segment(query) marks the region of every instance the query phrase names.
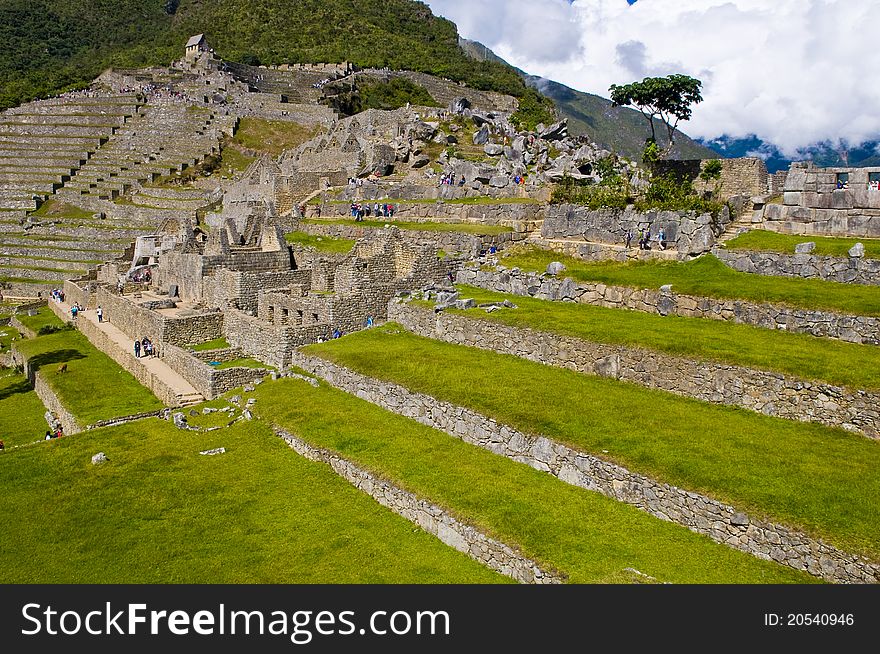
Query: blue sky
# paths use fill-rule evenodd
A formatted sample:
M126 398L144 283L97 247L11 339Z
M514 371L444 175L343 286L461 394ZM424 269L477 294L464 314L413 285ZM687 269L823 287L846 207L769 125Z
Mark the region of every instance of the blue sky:
M843 139L855 144L880 137L880 72L875 44L880 0L621 0L425 0L435 13L457 22L461 35L482 42L513 64L532 74L544 76L581 90L606 96L611 83L626 83L648 76L685 73L703 80L705 101L695 108L693 119L682 128L694 137L713 138L724 134L735 137L754 134L781 147L787 154L814 142Z

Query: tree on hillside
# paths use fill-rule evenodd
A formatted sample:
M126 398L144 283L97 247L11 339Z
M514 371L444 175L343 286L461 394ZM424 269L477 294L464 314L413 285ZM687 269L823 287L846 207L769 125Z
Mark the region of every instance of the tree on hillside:
M668 134L668 144L660 156L666 156L673 146L676 127L681 120L689 120L692 114L692 105L703 101L700 91L702 84L700 80L681 74L675 74L665 77L648 77L639 82L622 85L613 84L609 89L614 106L634 106L646 117L651 128L651 137L648 141L648 147L656 146L655 118L660 118L666 126Z

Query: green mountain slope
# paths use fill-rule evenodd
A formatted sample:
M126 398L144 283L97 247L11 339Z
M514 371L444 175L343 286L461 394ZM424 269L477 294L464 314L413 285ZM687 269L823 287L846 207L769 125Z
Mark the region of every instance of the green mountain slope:
M640 159L646 139L651 133L644 116L636 110L622 107L613 107L611 101L596 95L577 91L559 83L543 78L530 75L516 68L528 85L555 101L559 114L568 118L569 131L573 134L584 134L606 148L633 159ZM694 141L678 130L671 157L681 159L695 159L720 158L718 153ZM463 50L474 59L509 65L483 44L462 38L460 44ZM666 144L665 128L658 119L656 123L658 138L661 144Z
M210 44L225 59L270 65L288 62L351 62L364 67L388 67L426 72L464 82L475 88L522 96L527 88L514 70L497 62L473 60L460 49L455 24L433 16L426 4L409 0L111 0L2 0L0 7L0 109L77 84L86 84L108 66L131 67L166 64L181 56L186 39L192 34L205 33Z

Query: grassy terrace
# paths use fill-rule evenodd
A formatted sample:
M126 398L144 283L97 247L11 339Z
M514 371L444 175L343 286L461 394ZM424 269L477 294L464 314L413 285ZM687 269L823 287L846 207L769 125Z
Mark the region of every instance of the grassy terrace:
M513 357L417 337L391 324L306 348L307 353L316 354L378 379L388 380L448 402L470 408L531 434L542 434L586 452L597 454L651 477L728 502L752 514L789 524L849 550L864 552L876 560L880 558L880 444L835 428L767 417L741 409L708 404L659 391L543 365Z
M58 319L48 306L44 306L37 310L37 314L32 316L25 313L18 314L16 317L23 325L37 332L44 327L48 327L59 328L64 327L64 323Z
M241 367L259 369L274 370L275 368L253 358L245 357L240 358L225 362L222 362L213 368L219 370L236 367Z
M505 252L502 262L507 268L517 267L527 270L543 272L551 261L560 261L567 266L562 276L569 276L580 281L654 289L670 283L676 293L781 304L810 309L822 309L852 315L880 316L880 287L839 283L816 280L765 276L734 271L710 254L688 262L639 262L626 264L613 262L590 263L558 253L531 248Z
M23 266L0 265L0 271L9 270L32 270L45 272L62 273L68 273L72 276L76 275L79 271L67 269L60 269L48 267L36 266ZM87 266L84 264L83 268L81 272L85 272Z
M633 580L624 568L633 567L660 580L679 583L808 582L808 577L714 543L703 537L598 494L569 486L541 472L500 457L324 385L316 389L303 381L287 379L261 385L256 391L255 414L279 424L315 446L330 449L402 487L446 508L460 519L512 545L518 545L523 553L548 567L566 573L572 583L627 582Z
M3 257L13 259L20 259L36 261L44 261L55 262L59 261L64 262L69 262L72 260L55 257L45 257L29 255L9 254L4 254ZM99 259L93 260L76 260L76 263L79 263L85 266L88 265L97 265L105 262Z
M462 311L447 308L449 313L460 313L476 319L570 336L596 342L646 348L689 358L710 360L780 372L803 378L823 381L861 389L880 389L880 348L782 331L773 331L749 325L696 318L657 315L581 304L548 301L493 292L471 286L458 286L463 298L474 298L478 303L510 300L518 306L517 310L504 309L488 314L479 308ZM418 302L426 307L434 303Z
M486 583L507 581L421 531L350 486L326 466L305 461L256 421L208 434L182 431L163 421L147 420L56 440L0 456L0 486L3 496L0 518L4 527L4 547L0 549L0 582L9 583ZM110 461L99 466L89 465L91 455L103 450ZM201 456L200 451L222 446L228 451L221 456Z
M231 346L225 337L221 336L221 337L192 346L191 349L197 351L205 351L219 349L225 349Z
M50 200L45 202L36 210L29 214L39 218L47 218L77 220L91 220L96 212L86 210L74 205L57 200Z
M318 130L295 122L279 120L277 121L248 117L241 118L233 139L233 143L249 149L260 151L275 157L279 156L284 150L293 149L314 137Z
M390 224L404 230L446 232L452 232L482 235L495 235L512 231L512 228L498 225L485 225L466 223L418 222L386 220L370 220L356 221L352 219L339 219L335 220L325 219L305 219L302 223L317 225L342 225L358 227L369 227L380 228Z
M300 231L285 234L286 243L313 248L322 252L337 254L346 254L350 252L355 243L355 239L349 239L326 236L316 236Z
M796 244L811 242L815 243L814 255L842 257L848 257L848 251L858 242L864 243L866 258L880 258L880 239L842 238L816 236L788 235L765 230L750 230L725 243L727 249L777 252L789 254L794 254Z
M43 416L45 409L43 405L26 378L13 370L0 368L0 438L7 448L40 440L47 429L47 424Z
M111 257L114 253L105 249L81 248L62 247L55 245L42 245L30 244L26 245L4 242L0 242L0 248L9 247L26 247L32 250L45 250L61 252L87 252L101 254L106 254ZM7 257L24 257L28 255L12 255L6 254ZM45 259L42 257L30 257L28 258ZM22 236L16 236L17 239L25 237ZM103 264L103 261L98 262Z
M16 347L36 369L44 371L44 378L68 410L84 425L107 419L160 409L163 405L153 394L105 354L94 347L82 333L74 330L67 330L22 341ZM64 324L52 315L44 324L60 327ZM57 368L62 363L67 363L67 373L58 373Z

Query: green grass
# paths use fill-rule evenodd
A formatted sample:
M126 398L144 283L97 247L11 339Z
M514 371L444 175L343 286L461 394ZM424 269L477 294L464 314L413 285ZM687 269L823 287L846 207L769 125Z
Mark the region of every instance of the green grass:
M376 227L380 228L386 225L391 225L403 230L445 232L454 232L481 235L496 235L512 231L512 228L498 225L484 225L469 223L409 222L405 221L395 221L390 219L382 220L370 220L356 221L352 219L305 219L302 223L317 225L343 225L359 227Z
M642 474L728 502L756 516L786 523L852 551L861 551L880 561L880 444L841 429L768 417L742 409L709 404L659 391L543 365L511 356L419 338L391 324L305 348L306 352L322 356L370 376L394 382L445 401L470 408L528 433L543 435L616 462Z
M244 147L266 153L274 157L280 155L284 150L293 149L314 137L316 133L316 128L290 121L261 119L249 117L241 118L232 142Z
M76 276L85 272L85 266L81 271L37 266L28 266L20 265L22 266L0 265L0 270L30 270L46 272L69 273L71 277Z
M734 271L710 254L688 262L646 262L624 263L608 262L590 263L558 253L532 248L505 252L502 262L506 267L543 272L551 261L559 261L567 265L562 277L569 276L580 281L644 288L659 289L662 285L671 284L675 293L730 299L741 299L753 302L786 304L791 306L810 309L822 309L852 315L880 316L880 287L839 283L816 280L765 276Z
M244 172L256 159L246 155L237 149L232 145L228 145L222 149L221 158L221 162L218 170L223 174L235 176L235 174Z
M681 583L806 582L808 577L714 543L707 538L600 495L564 484L548 475L463 442L448 435L386 411L324 384L317 389L302 381L287 379L261 385L255 392L255 413L284 427L315 446L327 448L418 495L446 508L458 517L506 543L519 546L523 553L544 565L568 575L571 582L586 583L630 581L624 568L633 567L660 580Z
M49 200L41 205L38 209L30 213L30 215L39 218L65 219L76 220L91 220L95 212L86 210L74 205L57 200Z
M12 342L21 338L21 336L15 328L7 325L8 326L0 326L0 353L8 351ZM8 315L4 314L1 318L8 318Z
M0 438L7 448L40 440L44 435L48 426L44 418L45 408L26 378L13 370L0 368Z
M225 336L221 336L221 337L192 346L191 349L197 351L205 351L219 349L225 349L231 347Z
M259 369L275 370L275 368L253 358L243 357L225 362L221 362L218 366L211 366L218 370L226 369L236 367L241 367Z
M6 583L484 583L508 581L445 545L384 508L335 475L327 466L305 461L257 422L241 423L227 430L205 433L180 431L167 422L152 419L63 438L0 456L0 520L4 526L4 545L0 550L0 581ZM90 465L91 455L103 450L110 461L99 466ZM224 446L226 454L205 457L198 452Z
M346 254L350 252L355 243L355 239L350 239L327 236L319 236L313 235L300 231L285 234L287 243L313 248L322 252L337 254Z
M458 286L462 298L474 298L479 303L511 300L519 309L502 309L489 314L479 308L462 311L447 309L451 313L462 313L471 317L521 328L530 328L596 342L646 348L688 358L708 360L780 372L811 380L818 380L860 389L880 390L880 348L798 333L770 330L750 325L688 317L667 316L564 302L555 302L493 292L471 286Z
M20 259L30 261L66 262L74 262L83 266L94 265L98 265L104 263L104 260L100 259L82 260L74 260L56 257L51 257L35 256L31 254L5 254L1 256L11 259Z
M146 388L105 354L94 347L82 333L72 330L21 341L17 347L35 368L43 370L45 379L64 405L83 426L102 420L161 409L163 404ZM58 374L57 369L61 363L67 363L67 372Z
M36 315L31 316L26 313L18 314L16 317L23 325L31 329L36 333L43 327L51 327L59 329L64 327L65 323L56 316L48 306L44 306L39 309Z
M880 239L842 238L816 236L788 235L765 230L750 230L732 239L726 243L727 249L738 250L767 251L794 254L796 244L811 242L815 243L814 255L840 257L848 257L848 252L856 243L860 242L865 246L865 258L880 258Z

